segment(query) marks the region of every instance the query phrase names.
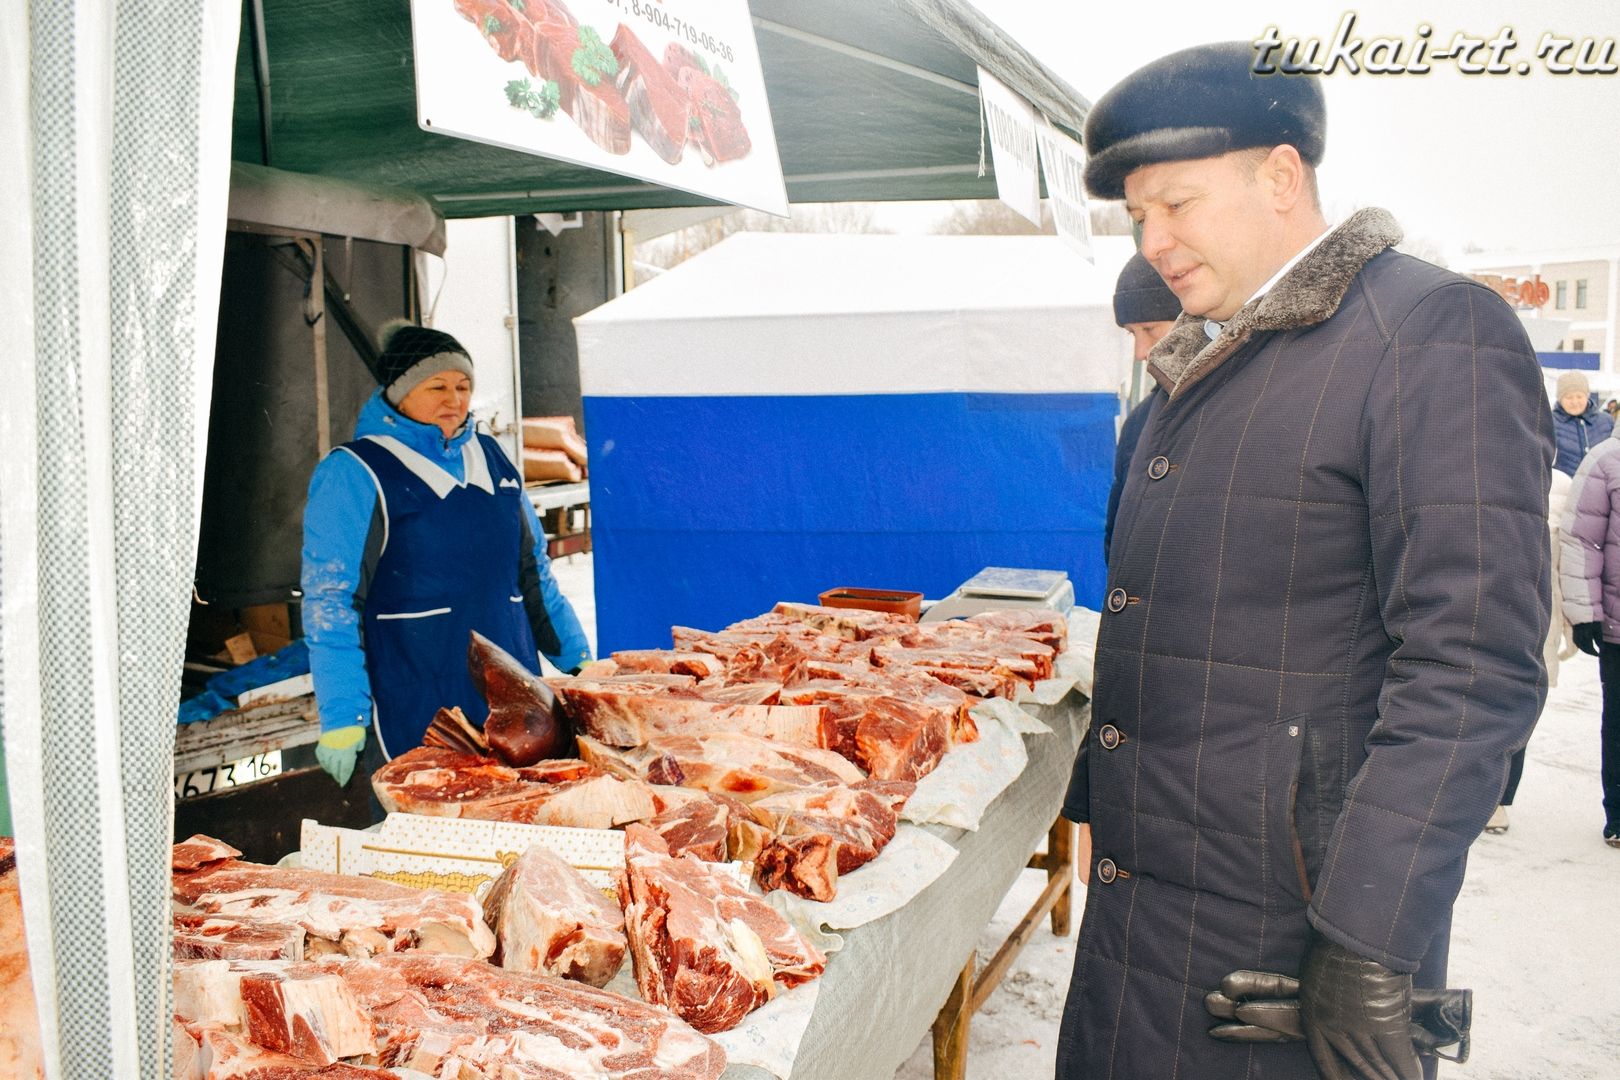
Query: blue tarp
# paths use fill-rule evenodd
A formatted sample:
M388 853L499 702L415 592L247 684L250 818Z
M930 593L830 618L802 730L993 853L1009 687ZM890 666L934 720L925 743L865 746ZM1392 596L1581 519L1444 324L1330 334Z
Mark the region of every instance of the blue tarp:
M307 645L302 638L273 653L213 676L205 685L204 693L180 703L177 722L184 724L205 720L236 707L235 698L246 691L298 676L310 672Z
M617 649L669 646L671 624L711 629L762 612L781 599L814 602L818 592L839 586L897 588L940 598L986 565L1027 566L1068 571L1079 602L1096 608L1104 588L1101 536L1114 449L1118 397L1112 394L974 394L787 397L586 398L585 408L592 466L594 559L600 656Z

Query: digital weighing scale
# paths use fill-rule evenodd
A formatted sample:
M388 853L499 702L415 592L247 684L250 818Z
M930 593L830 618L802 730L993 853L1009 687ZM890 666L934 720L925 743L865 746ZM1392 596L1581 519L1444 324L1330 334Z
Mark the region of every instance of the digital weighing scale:
M987 567L959 586L952 594L928 606L919 621L928 622L965 617L988 611L1016 608L1046 608L1064 614L1074 606L1074 589L1065 571L996 567Z

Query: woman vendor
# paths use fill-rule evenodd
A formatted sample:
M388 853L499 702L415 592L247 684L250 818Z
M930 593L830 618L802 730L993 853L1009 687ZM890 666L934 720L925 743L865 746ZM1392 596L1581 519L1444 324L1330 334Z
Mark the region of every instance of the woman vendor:
M326 455L313 473L305 515L302 561L303 619L322 732L315 753L321 765L341 786L347 784L373 726L378 740L367 767L417 746L437 709L456 705L474 723L481 726L488 710L474 688L466 665L470 631L477 630L538 674L538 654L570 674L591 658L579 621L551 575L545 537L517 469L491 436L478 434L469 412L474 370L466 350L449 334L397 320L383 327L377 373L382 386L365 402L352 441Z

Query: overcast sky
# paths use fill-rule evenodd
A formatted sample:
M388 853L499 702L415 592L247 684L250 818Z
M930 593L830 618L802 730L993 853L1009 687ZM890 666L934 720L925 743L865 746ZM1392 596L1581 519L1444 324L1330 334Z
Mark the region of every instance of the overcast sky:
M1441 50L1458 32L1487 41L1508 27L1518 45L1504 55L1511 66L1528 61L1530 73L1462 75L1451 62L1432 60L1430 75L1336 74L1327 79L1328 148L1318 177L1329 216L1336 221L1356 206L1381 205L1393 211L1412 239L1426 240L1450 256L1469 243L1491 249L1620 243L1620 75L1550 74L1535 54L1545 32L1577 41L1593 37L1600 43L1620 40L1620 4L1611 0L1553 0L1535 3L1484 0L1370 0L1351 6L1227 0L1157 0L1095 3L1090 0L971 0L1092 102L1128 72L1165 53L1211 40L1254 40L1276 25L1280 37L1332 40L1346 11L1356 14L1355 38L1402 38L1410 49L1427 23L1429 51ZM1620 46L1609 45L1608 60L1620 64Z

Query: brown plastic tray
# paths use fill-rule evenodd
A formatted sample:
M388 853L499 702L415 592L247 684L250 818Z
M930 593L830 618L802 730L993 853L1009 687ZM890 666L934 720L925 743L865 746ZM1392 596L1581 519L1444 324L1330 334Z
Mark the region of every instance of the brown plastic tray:
M905 590L840 587L819 593L820 605L831 607L854 608L906 615L913 619L918 619L921 609L922 593Z

